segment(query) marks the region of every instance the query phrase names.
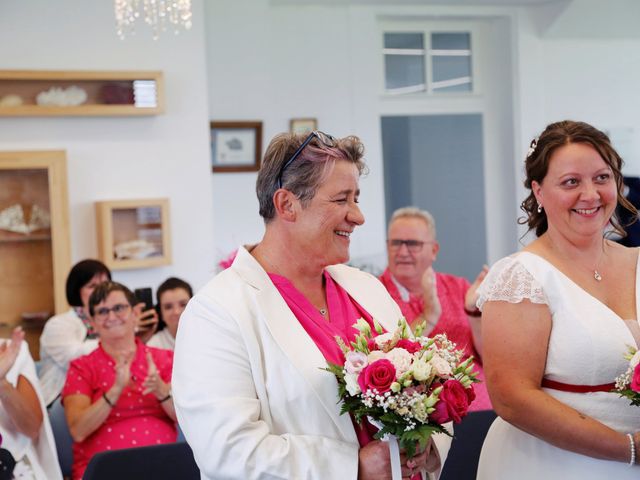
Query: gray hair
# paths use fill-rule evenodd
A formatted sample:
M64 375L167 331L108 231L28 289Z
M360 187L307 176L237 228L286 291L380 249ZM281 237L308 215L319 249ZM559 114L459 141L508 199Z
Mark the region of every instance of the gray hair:
M335 145L330 147L312 139L292 164L288 166L282 174L282 187L290 191L300 200L303 207L307 206L316 194L317 190L336 160L343 160L353 163L357 168L360 175L366 172L366 166L363 159L364 147L359 138L354 135L342 138L335 138ZM281 168L307 138L307 134L282 133L275 136L270 143L265 154L256 182L256 192L259 203L259 213L263 218L265 223L269 223L275 216L275 207L273 203L273 197L278 188L278 180Z
M426 224L428 229L432 234L435 239L436 235L436 225L434 217L427 211L414 206L406 206L398 209L394 211L390 219L389 224L390 225L396 220L402 218L417 218L423 220Z

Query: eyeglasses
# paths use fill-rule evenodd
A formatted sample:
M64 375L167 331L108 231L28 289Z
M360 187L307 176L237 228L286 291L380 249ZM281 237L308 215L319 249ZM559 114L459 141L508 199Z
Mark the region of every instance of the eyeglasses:
M111 308L104 307L94 310L94 318L102 320L108 318L110 312L112 312L117 316L123 316L132 306L128 304L117 304Z
M282 176L284 172L302 152L311 141L315 138L325 147L336 147L336 139L332 136L323 132L315 130L310 133L290 158L284 163L279 172L278 179L278 188L282 188Z
M435 243L431 241L407 240L399 239L388 239L388 245L391 250L398 250L402 247L403 243L411 253L419 253L422 249L425 244L430 243Z

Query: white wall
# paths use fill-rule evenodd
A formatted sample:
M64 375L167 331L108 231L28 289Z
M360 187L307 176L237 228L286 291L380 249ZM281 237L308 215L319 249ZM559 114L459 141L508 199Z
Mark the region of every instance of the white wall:
M367 221L352 237L352 262L384 265L385 218L380 118L382 113L424 114L416 99L395 99L395 106L382 96L383 66L380 52L382 39L380 27L380 19L462 19L485 18L497 28L491 41L509 45L512 35L510 24L514 9L494 7L393 6L297 5L293 2L252 1L249 9L246 3L232 0L216 0L205 5L207 28L210 114L213 120L261 119L264 123L264 148L274 134L287 130L290 117L318 117L320 129L339 136L356 133L364 141L370 174L361 180L361 205ZM263 232L254 192L256 174L215 174L212 179L214 205L224 205L215 216L216 246L220 259L239 244L259 241ZM497 103L499 120L489 123L488 128L505 128L504 142L487 146L490 167L510 162L513 148L512 107L511 88L511 60L508 46L505 60L488 79L503 79L497 93L503 100L488 99ZM515 227L492 208L488 233L492 261L514 249ZM514 219L512 169L509 163L506 168L498 169L498 177L490 182L494 196L486 200L488 205L511 203L508 213L509 222Z
M204 27L202 0L194 1L194 25L190 31L177 36L168 31L155 42L146 26L138 27L137 36L122 41L116 36L112 2L75 0L30 0L17 2L3 2L0 6L0 69L103 70L162 70L165 77L166 113L156 117L96 117L0 118L0 146L1 150L62 149L67 151L72 261L97 255L97 245L93 202L97 200L168 197L170 202L173 265L160 268L115 271L113 277L131 287L148 286L155 288L169 275L178 275L199 287L211 276L215 266L213 224L214 208L211 199L208 135L208 109L204 43Z
M543 80L546 92L544 107L547 121L554 121L568 118L581 120L591 123L600 128L611 132L615 144L621 129L631 129L629 149L622 145L618 146L626 153L626 172L640 177L640 128L638 115L640 111L640 97L637 93L640 88L640 39L619 39L606 41L589 39L554 39L542 41L544 63ZM568 60L571 64L571 69L565 68Z
M206 3L207 51L209 82L209 107L212 120L246 120L257 119L263 121L263 149L275 134L288 130L290 117L317 117L320 129L337 136L367 133L362 127L356 128L353 119L353 88L349 45L348 10L340 7L273 7L268 0L254 0L248 3L231 0L218 0ZM256 173L220 173L212 175L213 203L216 208L215 224L217 253L220 259L240 244L255 243L263 237L263 223L258 214L258 204L255 194ZM362 185L364 214L371 219L371 191L364 184L372 180L365 179ZM367 220L367 224L351 240L355 243L376 224Z

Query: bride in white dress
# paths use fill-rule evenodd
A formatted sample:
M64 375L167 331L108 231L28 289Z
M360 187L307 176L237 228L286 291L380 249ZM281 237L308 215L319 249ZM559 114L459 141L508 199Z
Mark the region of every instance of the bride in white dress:
M478 472L480 480L521 479L640 479L640 408L629 405L629 401L610 391L616 376L625 371L627 345L640 346L640 327L637 320L640 307L639 249L630 249L603 238L605 229L612 228L623 234L614 212L618 203L635 214L635 208L622 197L621 161L605 134L585 123L565 121L549 125L537 140L532 141L526 161L526 187L532 191L521 207L527 215L527 225L538 237L521 252L500 260L494 265L479 289L479 306L482 310L483 362L492 402L499 417L491 427L483 445Z

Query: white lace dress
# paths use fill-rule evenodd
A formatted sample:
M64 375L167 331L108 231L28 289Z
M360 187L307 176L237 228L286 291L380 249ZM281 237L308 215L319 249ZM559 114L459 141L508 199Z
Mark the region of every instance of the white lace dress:
M506 301L519 304L525 298L535 303L547 304L553 318L544 375L546 379L573 385L600 385L610 383L628 367L623 357L628 345L636 345L628 324L604 304L589 294L543 258L528 252L522 252L498 261L491 269L479 290L479 308L487 301ZM631 467L621 462L600 460L558 448L497 418L491 427L483 444L477 479L484 480L519 479L552 480L568 479L593 480L609 479L622 480L640 479L640 466ZM548 394L579 411L623 433L640 431L640 408L629 405L629 401L611 392L574 393L545 388ZM640 311L640 264L636 270L636 311Z

